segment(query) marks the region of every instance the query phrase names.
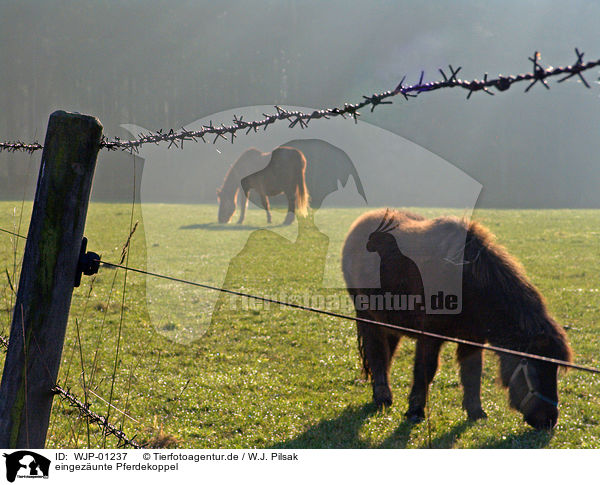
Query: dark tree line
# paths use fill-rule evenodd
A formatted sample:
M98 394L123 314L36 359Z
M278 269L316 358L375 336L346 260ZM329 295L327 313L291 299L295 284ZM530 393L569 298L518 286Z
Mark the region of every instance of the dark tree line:
M210 114L240 106L284 104L314 107L337 105L361 99L361 95L392 88L405 73L409 82L415 82L422 68L432 81L440 76L436 68L463 64L462 77L481 77L484 71L510 73L530 70L526 57L534 48L543 51L542 62L573 62L572 50L577 45L595 59L598 36L594 21L600 13L600 6L580 1L566 11L555 2L492 4L463 0L449 7L436 3L335 1L331 2L266 0L254 3L237 1L92 0L4 1L0 21L0 139L43 140L48 115L57 108L98 115L108 136L128 136L118 126L126 122L152 129L178 128ZM484 185L482 205L533 207L599 207L600 197L596 191L599 117L597 83L590 92L574 81L545 90L541 87L524 96L519 87L493 97L475 96L466 103L463 92L438 93L364 113L363 119L414 141L455 164ZM28 156L0 154L0 198L19 198L27 176ZM127 176L118 170L122 159L128 174L130 158L110 155L105 175L115 182Z

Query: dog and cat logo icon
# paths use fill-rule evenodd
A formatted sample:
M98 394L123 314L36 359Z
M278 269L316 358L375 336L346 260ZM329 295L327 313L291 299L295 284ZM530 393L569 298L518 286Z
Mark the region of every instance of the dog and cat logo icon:
M6 468L6 477L9 482L14 482L16 478L48 478L50 465L51 461L47 458L35 452L25 450L21 450L8 454L4 453Z

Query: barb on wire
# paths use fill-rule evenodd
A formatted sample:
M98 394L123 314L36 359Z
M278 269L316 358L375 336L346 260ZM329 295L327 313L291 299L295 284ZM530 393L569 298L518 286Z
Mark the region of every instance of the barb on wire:
M143 448L135 439L135 437L131 438L127 437L124 432L108 422L107 418L90 410L89 404L85 404L78 398L68 390L66 390L57 385L52 389L53 393L60 397L73 407L79 410L80 416L88 420L88 422L99 425L102 429L105 435L113 435L118 439L119 447L122 446L127 445L137 449Z
M600 60L583 62L584 53L575 48L577 59L575 64L564 67L551 67L545 68L540 64L541 54L536 50L533 56L528 58L534 65L531 73L506 76L501 75L490 80L486 72L482 80L474 79L470 81L459 79L458 74L463 67L448 66L449 74L439 68L442 79L434 82L424 82L425 73L421 71L419 81L413 85L404 85L405 75L393 90L362 97L362 101L355 104L346 103L341 107L325 108L306 113L295 111L288 111L278 106L274 106L276 113L264 114L262 120L247 121L235 115L231 125L214 125L212 121L199 130L191 131L182 128L178 131L171 129L167 132L160 130L154 133L140 134L136 139L123 141L118 136L111 139L103 137L100 147L109 150L122 150L137 154L141 145L153 143L169 142L168 148L174 147L183 148L184 141L207 142L206 136L214 136L211 143L215 143L220 139L228 140L233 143L238 130L245 130L246 135L261 128L265 130L272 124L286 119L291 129L298 125L302 128L306 128L309 122L316 119L326 119L339 116L343 118L351 117L357 122L361 109L370 106L371 113L378 106L384 104L392 104L391 98L400 95L406 100L421 93L447 88L459 87L468 91L467 100L475 92L482 91L489 95L495 94L489 88L494 88L501 92L508 90L514 83L527 81L531 82L524 92L528 92L538 82L549 88L546 78L567 74L557 82L562 82L577 75L586 87L591 87L581 73L600 65ZM37 143L27 144L20 142L0 143L0 150L33 152L44 147Z
M583 63L583 57L584 53L575 48L575 52L577 56L577 61L568 75L563 78L558 80L559 84L567 80L576 75L580 78L581 82L588 88L590 88L590 86L586 80L581 74Z
M550 88L545 79L548 75L539 63L541 56L539 52L535 50L534 56L528 58L533 64L533 72L534 78L524 92L528 92L539 80L543 84L545 88L549 90ZM576 54L578 51L576 48Z

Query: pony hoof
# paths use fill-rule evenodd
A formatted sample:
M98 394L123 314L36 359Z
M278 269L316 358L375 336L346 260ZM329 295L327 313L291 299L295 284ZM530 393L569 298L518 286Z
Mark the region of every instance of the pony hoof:
M468 418L471 421L476 421L482 419L487 419L487 414L481 409L471 412L467 412Z
M423 410L418 410L412 411L410 410L405 413L406 420L413 423L419 423L423 421L425 417L424 412Z
M393 403L392 399L393 398L389 397L388 398L378 399L374 399L375 404L378 409L382 409L390 407Z
M373 400L377 408L383 408L392 406L393 400L392 395L390 389L386 386L378 387L374 389L373 396Z

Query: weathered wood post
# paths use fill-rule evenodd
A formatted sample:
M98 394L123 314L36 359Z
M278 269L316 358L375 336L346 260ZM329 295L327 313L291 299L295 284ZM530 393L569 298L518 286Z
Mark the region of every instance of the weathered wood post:
M95 166L102 133L102 124L94 117L61 111L57 111L50 115L41 163L32 215L25 250L5 365L0 390L0 448L44 448L53 397L52 389L57 380L75 278Z

